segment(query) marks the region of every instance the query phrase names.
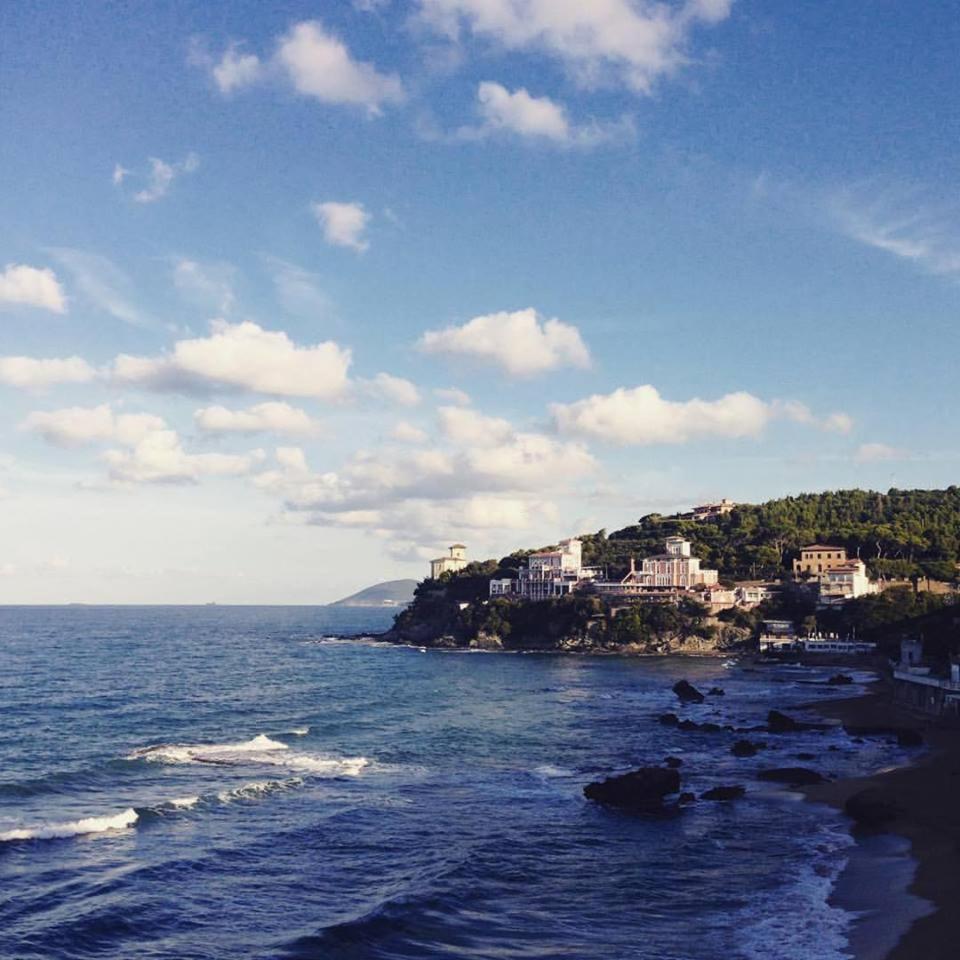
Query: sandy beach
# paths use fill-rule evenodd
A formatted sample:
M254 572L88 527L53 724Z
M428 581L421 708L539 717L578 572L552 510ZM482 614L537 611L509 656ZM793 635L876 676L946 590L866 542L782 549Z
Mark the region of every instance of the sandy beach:
M858 844L834 895L845 908L866 913L851 936L851 948L858 960L953 960L960 954L960 914L952 907L960 901L960 731L940 727L895 708L888 688L881 682L868 695L815 705L820 714L840 721L854 734L857 728L912 729L922 733L927 750L912 765L867 777L846 779L804 789L808 799L843 809L849 798L870 787L878 798L897 807L897 815L879 830L856 825L853 832ZM908 841L911 860L888 841L891 835ZM904 931L895 944L892 936L898 928ZM905 894L902 881L913 874Z

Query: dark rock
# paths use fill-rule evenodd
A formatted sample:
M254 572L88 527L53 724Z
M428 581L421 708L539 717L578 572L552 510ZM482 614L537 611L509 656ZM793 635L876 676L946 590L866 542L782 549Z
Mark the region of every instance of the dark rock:
M728 801L740 798L746 793L745 788L740 785L725 785L715 787L701 794L701 799L711 801Z
M801 722L777 710L772 710L768 712L767 725L769 732L777 734L790 733L812 730L821 730L828 729L827 725Z
M898 731L897 736L897 744L902 747L913 747L922 746L925 741L921 732L914 729L905 728Z
M659 723L666 726L678 726L679 722L679 719L675 713L668 713L660 716L659 719Z
M683 720L678 723L679 729L688 732L699 732L714 733L721 732L724 728L718 724L710 722L698 723L691 720Z
M793 786L798 786L818 784L826 782L825 778L818 772L802 767L786 767L759 771L758 779L773 782L784 783Z
M685 679L677 682L673 687L673 691L678 697L682 701L686 703L702 703L705 699L704 695Z
M674 756L669 756L665 758L664 762L668 767L673 768L677 768L681 766L683 762L682 759Z
M903 812L902 808L886 796L880 788L871 787L854 794L847 799L844 806L845 813L862 826L877 829L890 822L899 818Z
M854 682L852 676L841 674L837 674L829 678L828 683L830 685L848 685Z
M589 799L599 803L624 809L641 810L655 810L662 807L663 799L666 795L679 792L680 786L680 776L676 770L662 767L644 767L626 774L611 777L601 781L588 784L584 789L584 795Z
M682 792L678 799L678 804L685 805L696 802L696 795L691 792Z
M713 696L725 696L725 692L721 687L714 686L708 690L708 695Z
M737 740L731 748L731 752L734 756L743 758L755 756L764 745L745 740Z

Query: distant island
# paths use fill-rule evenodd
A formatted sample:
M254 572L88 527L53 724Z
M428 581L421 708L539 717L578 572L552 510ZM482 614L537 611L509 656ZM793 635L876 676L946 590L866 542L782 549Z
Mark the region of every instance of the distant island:
M377 583L330 604L330 606L349 607L400 607L408 605L412 602L417 585L417 581L410 579L402 579Z
M544 548L518 550L498 560L469 561L462 543L431 563L431 575L418 585L411 604L398 613L387 639L429 646L654 653L715 652L756 649L761 635L773 628L791 637L852 638L892 649L905 634L922 635L931 651L944 656L960 648L953 603L957 599L960 552L960 487L942 490L836 491L783 498L756 505L725 500L673 515L650 514L622 530L580 534Z

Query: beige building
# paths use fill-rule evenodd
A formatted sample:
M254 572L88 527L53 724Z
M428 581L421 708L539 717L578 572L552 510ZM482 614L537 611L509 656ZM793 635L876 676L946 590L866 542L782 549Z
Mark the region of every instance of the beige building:
M435 559L430 561L430 577L437 580L445 572L456 572L463 569L468 564L465 545L458 543L450 546L448 556Z
M829 606L842 603L869 594L877 592L877 585L869 580L864 562L858 559L848 561L843 565L831 567L819 575L819 606Z
M737 504L726 498L718 502L700 505L693 508L689 516L693 521L702 521L723 516L731 512L736 508Z
M665 553L642 559L641 568L637 575L656 587L677 587L683 589L688 589L698 586L712 586L718 582L718 571L711 569L700 569L701 559L691 555L691 542L678 535L665 539Z
M849 562L845 548L831 545L815 544L801 548L799 559L794 560L793 568L796 575L818 575L826 571L844 566Z

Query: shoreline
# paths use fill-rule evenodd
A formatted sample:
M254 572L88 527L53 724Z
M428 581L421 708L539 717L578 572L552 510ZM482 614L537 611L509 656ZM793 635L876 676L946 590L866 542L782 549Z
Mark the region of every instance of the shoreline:
M896 708L887 685L882 681L861 696L809 704L820 715L853 727L896 727L921 731L928 751L908 765L894 770L807 787L801 791L809 801L825 804L843 811L848 798L868 787L901 811L896 818L875 831L852 822L851 829L856 845L830 900L859 915L850 934L850 948L857 960L951 960L957 956L957 941L960 936L960 916L948 908L960 900L960 735L957 730L941 727ZM899 846L891 838L900 838ZM894 939L898 927L902 933Z

